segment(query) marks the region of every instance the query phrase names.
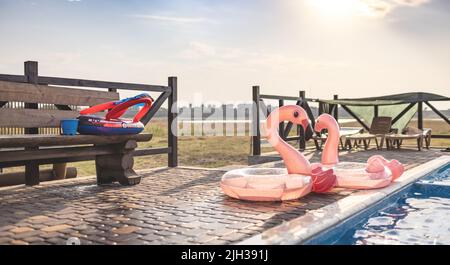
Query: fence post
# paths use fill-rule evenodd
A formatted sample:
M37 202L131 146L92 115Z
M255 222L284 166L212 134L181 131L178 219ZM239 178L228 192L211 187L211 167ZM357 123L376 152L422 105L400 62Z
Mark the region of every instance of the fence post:
M423 102L421 101L419 101L417 106L418 110L417 108L418 114L418 129L423 130ZM401 133L400 131L399 133Z
M201 107L201 135L204 136L204 105L202 102Z
M306 146L305 136L306 132L302 126L298 125L297 126L297 134L299 137L299 149L301 150L305 150ZM301 105L303 105L303 101L307 100L306 99L305 95L305 91L304 90L300 90L302 91L299 91L299 96L301 100Z
M222 127L223 136L227 136L227 130L226 125L227 127L226 119L227 121L227 116L226 112L227 110L227 106L224 104L222 104L222 115L223 125L222 123L223 129Z
M25 166L25 185L35 185L39 184L39 163L29 161ZM34 61L26 61L24 64L24 73L27 78L27 82L31 84L38 84L38 62ZM37 128L25 128L25 134L39 134L39 129ZM25 103L23 107L30 109L38 109L38 103ZM26 147L25 150L34 150L38 149L38 147Z
M237 123L238 115L238 106L236 106L233 108L234 122L234 131L233 136L238 136L238 127Z
M169 148L168 159L168 167L174 167L178 166L178 153L177 134L178 126L176 123L173 127L172 124L176 120L178 111L176 104L177 104L177 77L168 77L168 85L171 89L171 93L168 99L168 144Z
M284 131L285 125L284 121L281 121L279 125L279 132L280 136L284 139L286 138L284 134ZM281 99L279 101L279 107L285 106L284 105L284 101L285 100Z
M253 108L252 129L252 155L256 156L257 155L261 155L261 146L260 139L261 141L260 128L260 110L259 106L260 98L260 87L258 86L253 86L252 89L252 97L254 108Z
M246 121L249 121L249 109L247 108L245 108L245 133L246 137L248 135L250 135L250 130L249 126L250 127L248 122Z
M338 110L339 104L335 104L335 106L334 110L333 115L336 121L338 121ZM336 100L338 100L338 95L336 94L337 95L333 95L333 99Z

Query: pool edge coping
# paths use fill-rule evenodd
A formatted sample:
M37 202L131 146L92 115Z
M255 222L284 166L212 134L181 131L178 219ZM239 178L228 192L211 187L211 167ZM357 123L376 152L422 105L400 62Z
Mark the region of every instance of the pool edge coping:
M361 190L351 194L337 201L315 210L309 211L305 214L292 220L283 223L237 243L239 245L244 245L301 244L307 240L336 225L368 207L375 204L391 194L396 192L401 189L414 182L423 176L430 173L445 164L450 162L450 155L443 155L432 160L408 170L398 179L392 184L385 188L374 190Z

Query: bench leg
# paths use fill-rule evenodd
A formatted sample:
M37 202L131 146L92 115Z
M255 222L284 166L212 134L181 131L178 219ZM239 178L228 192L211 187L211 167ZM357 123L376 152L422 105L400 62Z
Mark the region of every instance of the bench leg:
M28 186L38 185L40 183L39 174L39 164L35 162L28 162L25 166L25 184ZM28 147L24 149L27 150L36 150L39 148L35 147Z
M382 137L380 139L380 150L382 150L384 143L385 139L386 138Z
M368 144L367 140L364 139L363 142L365 151L366 150L367 150L369 145Z
M40 183L39 174L39 164L38 164L34 162L30 162L26 165L25 166L25 184L28 186L38 185Z
M53 164L54 179L58 180L67 178L66 177L67 171L67 163L60 163L56 164Z
M97 182L99 185L103 184L107 184L116 181L123 185L135 185L140 183L141 178L133 169L134 162L133 153L134 148L137 146L136 141L129 141L124 145L117 147L123 150L124 152L110 155L100 155L96 156L96 162Z
M421 150L423 146L423 138L421 137L420 136L417 140L418 151L422 151Z
M340 136L339 141L341 148L341 150L345 150L345 148L344 144L345 138L344 139L341 137Z
M116 181L123 185L134 185L140 183L141 177L132 169L134 162L133 156L131 153L129 154L101 155L97 156L96 159L97 183L100 185L103 184L107 184Z
M112 176L106 173L104 167L105 166L101 166L105 164L102 162L105 156L96 156L95 162L96 168L97 183L98 185L109 184L114 182L117 180Z
M345 141L345 145L347 150L352 150L352 144L350 139L346 139Z
M377 138L374 138L377 150L381 150L379 143Z

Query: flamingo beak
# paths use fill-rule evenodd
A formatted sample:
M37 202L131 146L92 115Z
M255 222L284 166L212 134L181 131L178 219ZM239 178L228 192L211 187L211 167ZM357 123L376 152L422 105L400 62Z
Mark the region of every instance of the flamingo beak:
M306 132L308 127L310 124L309 125L309 120L307 119L303 119L301 122L301 126L302 126L305 132Z
M322 127L319 125L320 124L316 122L314 127L314 131L319 133L322 131Z

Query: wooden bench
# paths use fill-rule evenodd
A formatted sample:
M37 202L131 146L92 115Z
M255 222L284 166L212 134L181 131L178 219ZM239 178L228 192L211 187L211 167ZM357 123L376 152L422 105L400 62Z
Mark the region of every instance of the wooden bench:
M55 135L15 135L11 136L5 135L0 136L0 148L25 148L24 150L16 149L0 151L0 167L27 165L25 174L26 184L31 185L39 184L39 165L89 160L95 160L97 179L98 184L105 184L117 181L124 185L132 185L140 183L140 178L133 169L133 152L139 141L148 141L152 138L151 134L137 134L139 135L119 136L102 136L80 135L73 136Z
M39 184L39 165L48 164L60 165L65 167L65 163L78 161L95 160L97 179L98 184L105 184L117 181L124 185L132 185L140 183L140 178L133 169L133 156L169 153L169 166L177 166L177 152L176 137L173 132L169 132L169 147L163 148L141 149L135 151L138 142L150 141L153 135L149 134L106 136L84 135L67 136L58 134L61 119L76 118L79 114L79 106L86 107L114 100L119 100L119 95L114 87L127 89L128 86L137 91L140 86L142 90L163 92L154 104L149 116L144 117L148 122L155 113L168 97L170 108L176 99L176 77L168 78L172 86L156 86L61 78L37 77L37 62L25 62L25 81L24 76L0 75L0 127L22 128L17 135L0 135L0 168L19 166L25 166L25 184L30 185ZM66 87L66 85L83 86L113 87L108 91L104 91ZM65 86L52 86L46 85L41 81L57 83ZM169 113L168 120L169 124L175 119L176 114ZM19 103L12 107L10 103ZM48 134L50 128L54 129Z

